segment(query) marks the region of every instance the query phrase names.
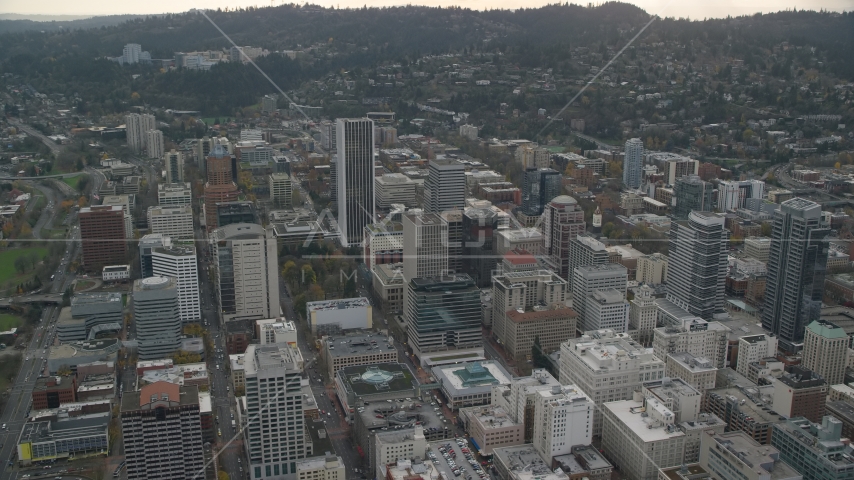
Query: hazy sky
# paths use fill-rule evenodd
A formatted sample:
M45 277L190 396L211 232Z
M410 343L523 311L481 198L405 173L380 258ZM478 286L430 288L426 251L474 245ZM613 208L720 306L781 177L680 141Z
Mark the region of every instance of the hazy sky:
M70 2L63 0L1 0L0 13L42 14L57 15L97 15L131 13L135 14L177 12L185 11L194 8L216 8L253 6L270 6L269 1L257 0L152 0L132 2L109 0L77 0ZM759 12L765 13L793 8L815 10L849 11L854 10L854 0L644 0L623 0L637 5L648 12L673 17L688 17L695 19L744 15ZM456 5L474 9L536 7L558 0L314 0L309 3L327 6L353 7L370 6L389 6L409 4L436 6ZM575 3L586 4L586 0L575 0ZM282 0L273 0L277 6Z

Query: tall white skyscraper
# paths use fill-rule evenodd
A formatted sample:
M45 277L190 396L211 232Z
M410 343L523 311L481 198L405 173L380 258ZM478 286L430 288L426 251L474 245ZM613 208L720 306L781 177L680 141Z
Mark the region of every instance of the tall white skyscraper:
M445 211L457 209L462 210L465 206L466 186L465 167L459 162L452 159L443 159L439 160L430 160L428 170L428 177L424 185L424 211L432 213L440 213Z
M692 314L710 321L716 313L723 312L727 259L727 248L728 232L724 227L724 217L714 213L694 211L689 214L687 221L673 222L670 231L668 266L668 280L667 299Z
M196 250L192 244L182 245L171 247L162 247L153 249L151 256L152 268L154 276L172 277L176 280L179 308L181 320L183 324L197 322L201 317L198 272Z
M163 135L160 130L153 129L146 132L146 150L148 158L159 159L163 157L164 151L164 144Z
M172 149L164 155L164 168L166 171L166 184L184 184L184 159L182 153L174 149Z
M374 222L375 207L374 126L373 121L367 118L353 119L337 118L337 183L338 223L342 246L360 245L363 239L365 226Z
M627 187L636 189L641 187L642 177L643 157L644 151L643 142L638 138L628 139L625 145L625 152L623 168L623 182Z
M298 348L289 344L268 344L264 345L249 345L244 356L244 368L247 417L253 420L246 425L244 432L244 444L249 465L249 473L252 479L297 479L296 461L307 456L304 411L305 407L301 384L303 361Z
M134 153L140 153L145 149L147 142L147 132L156 128L155 116L148 114L130 114L126 116L126 134L127 144Z

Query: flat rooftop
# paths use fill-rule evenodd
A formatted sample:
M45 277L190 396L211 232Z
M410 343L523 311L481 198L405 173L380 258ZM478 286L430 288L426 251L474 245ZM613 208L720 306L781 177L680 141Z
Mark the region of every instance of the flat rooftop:
M493 449L493 455L496 463L499 462L506 466L509 471L520 480L536 478L540 480L565 480L569 477L563 473L556 473L551 469L551 465L545 461L534 448L533 444L525 444L517 446L503 447Z
M712 439L720 446L735 456L739 457L743 462L754 467L761 478L763 470L770 480L797 478L801 475L786 463L781 461L773 461L780 454L777 449L768 445L761 445L743 432L738 431L712 435Z
M752 417L756 423L765 424L771 424L780 422L782 418L781 415L772 409L772 403L774 387L770 385L762 386L754 386L750 387L732 387L718 388L706 391L706 396L719 396L726 400L728 399L736 402L741 413L748 417Z
M371 395L379 393L389 394L395 392L410 392L413 396L417 383L414 376L406 364L400 363L381 363L383 364L351 366L340 369L336 374L341 380L346 390L350 391L359 396Z
M122 294L117 292L87 292L85 293L77 293L72 296L71 301L71 306L79 306L91 304L115 302L122 302Z
M306 303L306 307L309 312L330 310L345 309L362 308L370 305L369 300L365 297L357 297L359 298L354 298L334 300L327 300L311 302Z
M380 335L376 333L361 333L363 334L328 337L325 344L335 348L326 348L331 357L345 357L395 352L396 348L394 347L392 338Z
M671 429L666 426L655 427L649 428L655 421L652 416L643 417L641 414L645 403L631 400L604 403L602 407L612 412L616 418L626 425L636 435L644 442L653 442L666 440L679 437L686 435L674 426ZM657 400L648 399L646 405L647 409L656 407L670 411Z

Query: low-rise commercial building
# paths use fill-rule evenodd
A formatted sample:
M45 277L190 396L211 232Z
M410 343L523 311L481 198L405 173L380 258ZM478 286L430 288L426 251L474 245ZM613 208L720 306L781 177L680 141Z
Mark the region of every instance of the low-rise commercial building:
M106 455L109 447L109 425L111 416L109 412L105 412L71 417L59 417L49 420L38 420L25 423L21 432L17 439L17 460L21 466L29 466L36 462L49 461L60 459L74 459L100 455Z
M306 303L307 316L312 332L317 335L339 335L342 330L359 329L369 329L372 325L372 307L369 300L364 297L310 302Z
M464 415L468 433L476 445L480 454L486 456L491 455L494 449L504 447L524 444L524 425L513 420L506 409L501 406L489 405L478 407L470 407L461 409L460 414Z
M496 361L482 361L437 367L433 368L433 373L450 408L455 410L462 407L483 405L491 403L492 385L506 385L510 383L511 375Z
M848 441L843 441L842 434L843 423L832 416L824 416L820 424L814 423L804 418L792 418L775 426L771 444L779 450L781 459L802 475L804 480L840 480L850 478L854 472L854 452Z
M732 431L727 433L705 432L701 443L700 466L716 478L738 478L746 480L803 480L802 476L784 461L784 457L778 449L760 444L744 432Z
M296 461L296 480L346 480L346 474L344 462L341 457L327 453L325 456L307 458Z
M333 378L338 370L347 366L380 364L381 363L397 363L399 359L398 352L393 343L393 337L385 337L376 333L359 333L351 335L325 337L322 342L322 351L327 367L329 378Z

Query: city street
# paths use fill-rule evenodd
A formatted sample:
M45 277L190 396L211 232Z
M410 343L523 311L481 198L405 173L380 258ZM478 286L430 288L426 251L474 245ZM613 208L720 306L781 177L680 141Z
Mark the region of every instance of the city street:
M24 357L21 368L16 378L5 408L0 416L0 423L5 424L7 429L0 431L0 459L4 460L0 468L0 480L13 480L19 478L19 472L14 464L16 453L16 443L30 410L32 391L39 376L45 372L46 362L45 348L55 343L55 322L59 309L53 306L46 306L39 323L26 349L22 353ZM77 241L69 241L58 273L51 284L49 291L53 293L60 293L69 287L74 279L74 275L65 273L68 265L75 258L77 250ZM51 469L39 471L42 475L68 467L56 466ZM53 213L46 208L41 216L49 216Z

